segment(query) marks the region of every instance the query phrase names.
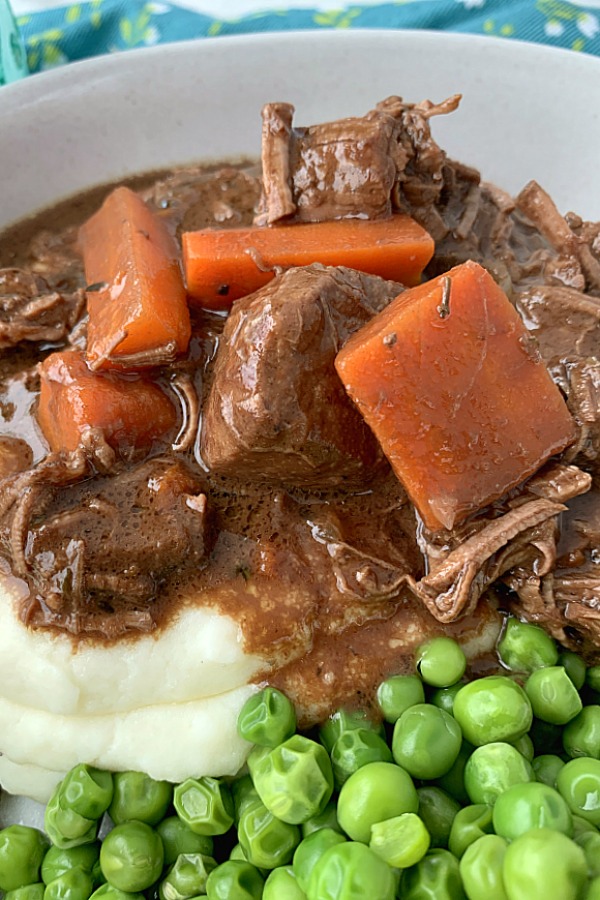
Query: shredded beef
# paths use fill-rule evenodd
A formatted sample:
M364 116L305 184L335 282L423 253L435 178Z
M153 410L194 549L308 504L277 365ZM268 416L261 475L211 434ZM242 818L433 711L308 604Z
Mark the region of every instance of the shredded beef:
M85 297L80 289L66 295L50 289L43 278L16 268L0 269L0 351L16 346L23 342L43 342L52 343L64 341L81 317L85 303Z
M486 518L480 522L478 530L471 534L454 533L452 549L446 544L442 548L432 540L425 543L425 551L430 562L429 573L413 586L414 591L440 622L452 622L462 615L472 612L485 590L502 575L516 565L526 563L531 570L549 571L554 561L555 518L566 507L544 499L532 499L496 518Z

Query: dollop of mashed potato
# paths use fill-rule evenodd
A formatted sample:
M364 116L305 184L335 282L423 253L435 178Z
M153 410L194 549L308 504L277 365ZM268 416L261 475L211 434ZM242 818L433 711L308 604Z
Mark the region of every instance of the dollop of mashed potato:
M27 629L17 615L20 585L15 579L1 578L0 591L0 782L6 790L46 802L57 782L70 767L82 761L107 770L140 769L155 778L178 782L189 776L236 774L251 747L237 735L236 722L240 708L256 687L251 681L266 664L262 658L244 652L241 630L232 619L209 607L183 607L169 625L156 632L106 645L84 640L75 644L67 634Z

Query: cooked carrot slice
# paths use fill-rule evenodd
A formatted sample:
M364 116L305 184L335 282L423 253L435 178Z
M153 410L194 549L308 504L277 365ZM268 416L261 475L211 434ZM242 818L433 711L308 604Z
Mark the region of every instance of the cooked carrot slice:
M388 219L367 221L348 219L309 224L220 230L210 229L183 233L183 255L188 294L205 308L228 309L233 301L262 287L274 277L273 267L303 266L316 262L333 266L345 266L410 285L418 284L423 269L433 256L434 242L426 231L407 215L395 215Z
M179 262L178 246L164 224L146 205L136 193L125 187L119 187L108 196L100 209L80 229L79 242L83 255L87 283L95 288L86 293L89 314L87 360L93 368L133 368L167 362L187 348L191 332L189 310Z
M74 349L50 354L39 366L41 380L38 411L38 421L52 452L72 451L81 445L86 431L99 429L108 444L118 451L126 452L134 448L146 447L175 426L177 419L176 408L159 386L140 375L121 376L115 373L91 372L82 354Z
M560 393L551 378L514 307L486 270L470 261L452 269L447 274L403 293L350 339L337 356L335 365L344 385L378 439L395 472L429 529L451 528L469 514L500 497L538 469L546 459L575 440L575 425Z

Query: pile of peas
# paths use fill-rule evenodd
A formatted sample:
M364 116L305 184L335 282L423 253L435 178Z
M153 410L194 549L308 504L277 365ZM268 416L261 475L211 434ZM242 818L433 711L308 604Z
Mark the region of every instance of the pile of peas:
M364 712L337 711L312 737L297 733L294 707L284 695L269 686L249 699L237 720L240 735L255 745L248 758L248 773L234 780L201 777L173 786L130 771L113 775L85 765L75 766L59 784L46 809L45 833L17 824L0 831L0 888L9 900L179 900L207 896L211 900L567 900L600 900L600 666L588 667L575 653L560 650L540 628L509 618L498 649L507 673L463 681L467 661L460 647L448 637L435 637L418 651L415 674L393 676L381 684L376 695L384 723L373 722ZM96 834L106 812L115 825L100 843Z

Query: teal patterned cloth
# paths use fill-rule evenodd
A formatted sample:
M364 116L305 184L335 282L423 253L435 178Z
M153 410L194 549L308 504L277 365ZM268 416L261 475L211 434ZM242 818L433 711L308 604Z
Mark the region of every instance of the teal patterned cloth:
M380 4L373 6L349 5L336 11L285 9L238 18L219 19L188 10L163 0L89 0L84 2L22 17L18 21L25 39L30 70L35 72L71 61L125 49L187 39L237 35L252 32L345 28L428 29L471 33L530 41L600 55L600 6L552 0L407 0Z

